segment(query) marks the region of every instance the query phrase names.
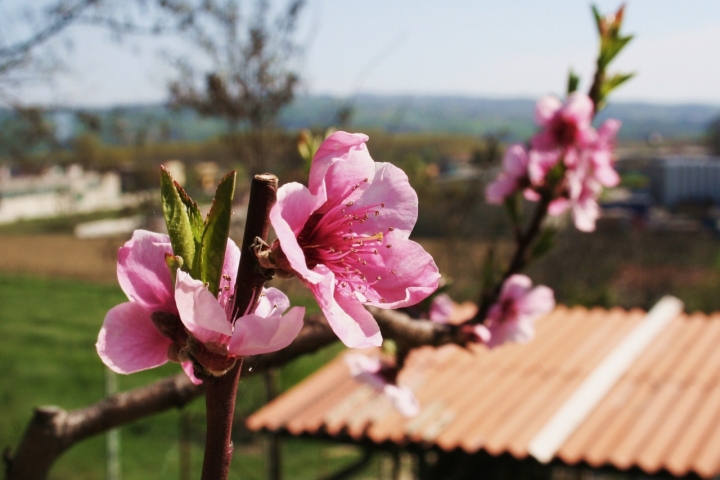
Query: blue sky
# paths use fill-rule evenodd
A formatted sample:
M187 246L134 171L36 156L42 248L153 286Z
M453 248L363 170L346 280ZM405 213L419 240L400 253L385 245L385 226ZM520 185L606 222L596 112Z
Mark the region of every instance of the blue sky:
M576 0L308 0L299 37L307 46L299 68L304 81L302 92L345 96L363 92L387 94L445 94L474 96L535 98L546 93L562 93L568 69L572 66L586 82L591 75L597 40L588 2ZM637 77L615 95L616 100L670 103L691 102L720 104L720 0L634 0L627 5L625 31L637 35L614 64L614 70L637 72ZM131 38L119 45L112 42L108 33L86 27L76 27L66 35L74 42L67 71L57 75L51 85L28 86L20 94L25 101L64 105L105 106L126 103L160 102L165 99L167 82L174 70L157 55L162 42ZM601 11L608 12L620 5L615 1L597 1ZM163 44L180 47L180 38Z

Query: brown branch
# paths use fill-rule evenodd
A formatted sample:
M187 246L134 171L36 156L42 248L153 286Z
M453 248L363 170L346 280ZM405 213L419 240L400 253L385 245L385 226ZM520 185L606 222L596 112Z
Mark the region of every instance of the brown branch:
M194 386L183 372L141 388L109 397L91 406L71 411L54 406L38 407L27 426L21 441L13 455L7 448L5 454L6 480L44 480L58 457L75 444L90 437L172 408L180 408L205 392L204 386ZM447 343L463 343L463 334L455 327L412 318L402 312L370 308L376 318L385 337L393 339L411 347L426 345L438 346ZM242 368L244 375L251 375L284 365L302 355L316 351L334 342L337 338L323 317L318 315L306 318L305 325L293 343L282 350L268 354L245 357Z
M10 457L6 450L6 480L27 480L44 479L56 459L65 451L76 443L89 437L171 408L180 408L203 392L203 388L192 384L183 373L132 391L118 394L85 408L70 411L54 406L49 406L36 408L14 456Z
M241 250L241 256L236 280L234 306L232 318L237 318L249 311L254 311L267 278L260 266L253 250L257 238L266 241L269 230L269 213L276 200L278 180L274 175L264 174L254 176L251 186L246 225ZM241 371L242 359L224 375L217 377L207 375L202 377L206 390L206 403L207 421L205 449L201 480L225 480L228 476L233 450L231 435L236 395Z

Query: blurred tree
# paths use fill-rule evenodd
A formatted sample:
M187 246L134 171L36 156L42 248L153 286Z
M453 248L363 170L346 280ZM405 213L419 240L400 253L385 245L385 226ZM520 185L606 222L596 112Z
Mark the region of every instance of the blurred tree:
M201 1L181 0L161 0L161 4L168 11L182 19L190 39L205 55L211 65L208 70L192 63L187 57L174 58L174 63L178 69L179 79L170 84L171 105L175 107L191 107L203 115L221 118L228 122L228 139L239 160L243 161L253 173L264 172L271 166L273 154L270 150L275 144L271 130L282 108L292 101L299 82L298 74L292 69L292 62L299 50L295 37L297 22L305 0L292 0L272 19L268 0L255 0L251 12L241 12L240 3L234 0Z

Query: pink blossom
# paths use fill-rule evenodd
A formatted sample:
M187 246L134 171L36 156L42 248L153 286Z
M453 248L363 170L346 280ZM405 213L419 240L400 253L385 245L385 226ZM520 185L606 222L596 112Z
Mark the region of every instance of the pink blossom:
M503 169L496 179L487 186L486 191L486 199L489 204L502 204L504 200L522 187L523 180L528 177L528 168L529 160L528 155L523 146L518 143L509 147L506 151L503 157Z
M351 373L355 379L370 386L376 390L385 394L394 406L403 416L410 417L417 415L420 411L420 406L418 401L412 391L408 387L396 385L395 378L397 373L395 369L385 367L379 358L366 356L361 354L346 354L344 359L349 368Z
M553 291L545 286L538 286L532 289L532 281L525 275L516 274L509 277L503 284L499 299L490 309L485 324L490 334L490 339L484 342L490 348L509 342L526 343L534 337L534 325L537 319L553 310L555 306Z
M436 290L440 276L433 260L420 245L407 239L417 219L418 199L403 171L388 163L374 163L366 147L367 136L339 131L329 136L322 144L314 156L307 188L297 183L289 183L280 188L270 218L278 239L273 248L276 265L298 275L312 291L333 330L344 343L351 347L379 346L382 340L378 326L371 314L364 309L363 303L383 308L399 308L417 303Z
M444 324L449 322L452 317L454 310L454 303L449 295L442 293L444 294L439 294L434 297L431 304L429 314L429 319L436 323Z
M542 98L537 102L535 115L536 123L542 127L542 131L534 136L532 140L533 148L540 151L552 151L558 149L562 150L572 147L583 146L595 139L595 132L591 126L594 113L594 104L588 96L579 92L575 92L569 95L564 105L557 97L547 96Z
M117 269L119 284L130 301L112 308L106 315L95 346L101 359L114 372L127 374L159 366L171 359L175 361L183 360L183 367L195 384L200 382L192 374L192 363L179 353L184 349L187 335L179 319L170 271L165 261L165 256L174 254L168 236L137 229L132 238L119 249ZM240 255L237 246L228 239L223 268L224 277L235 278Z
M303 326L304 307L293 307L287 314L283 315L290 305L288 298L280 291L274 288L265 289L254 313L249 313L235 319L231 318L233 303L231 299L232 289L222 288L217 298L206 288L202 281L194 279L185 272L178 270L175 293L175 299L183 325L194 337L204 344L211 346L213 353L231 357L238 357L268 353L282 349L293 341Z

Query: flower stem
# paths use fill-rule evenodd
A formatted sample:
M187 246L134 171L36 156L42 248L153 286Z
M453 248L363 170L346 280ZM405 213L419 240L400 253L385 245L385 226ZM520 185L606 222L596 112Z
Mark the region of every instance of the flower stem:
M232 318L236 318L254 309L259 299L262 288L267 279L263 274L256 257L251 248L258 236L265 242L269 229L269 213L276 200L278 180L274 175L264 174L254 176L251 186L246 226L241 249L241 257L237 276L235 294L235 305ZM231 441L231 434L236 394L240 376L242 361L238 361L234 367L223 376L203 378L206 388L206 404L207 420L206 443L201 480L227 480L233 449Z

